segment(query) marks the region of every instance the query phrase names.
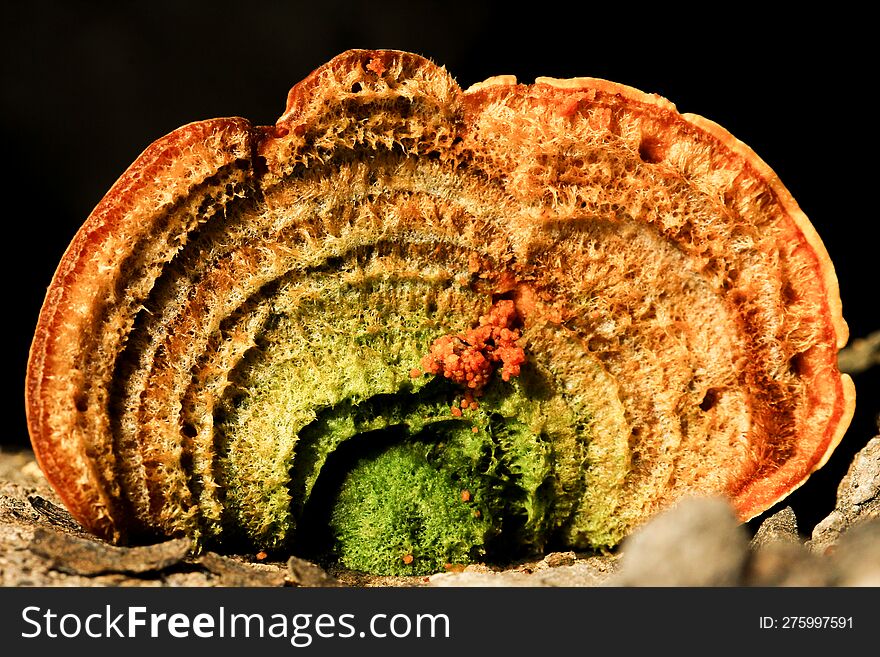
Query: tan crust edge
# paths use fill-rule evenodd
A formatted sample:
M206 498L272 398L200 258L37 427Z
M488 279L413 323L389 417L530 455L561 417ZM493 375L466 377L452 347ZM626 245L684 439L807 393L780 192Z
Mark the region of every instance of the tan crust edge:
M749 163L771 189L786 212L793 220L818 260L830 312L829 316L835 331L837 349L842 349L846 344L849 337L848 327L843 317L838 281L832 262L825 246L814 227L788 190L782 183L776 173L748 146L736 138L715 122L695 114L683 114L683 118L689 123L717 139Z
M471 85L463 92L466 94L475 93L490 87L503 86L517 86L517 78L513 75L497 75Z
M536 86L542 84L554 87L559 89L572 91L589 89L620 97L643 104L649 104L666 111L676 112L676 106L669 100L657 94L648 93L621 83L613 82L599 78L587 77L579 77L562 79L549 77L538 77L535 81Z
M833 427L833 431L826 431L827 440L825 449L809 470L798 481L775 487L783 493L769 494L769 482L773 480L773 476L757 480L754 485L746 487L733 501L741 521L745 522L757 516L786 498L805 483L811 475L825 465L842 440L854 415L856 396L855 386L850 376L842 373L840 380L840 398L835 410L837 411L836 417L829 422L829 428ZM776 478L785 473L785 466L774 474Z
M829 254L817 231L792 195L769 165L748 146L715 122L695 114L682 114L684 120L716 139L747 162L771 190L787 215L791 218L816 259L824 290L828 311L828 318L834 331L835 345L839 351L849 340L849 328L843 316L838 280ZM816 460L807 472L796 482L784 483L785 466L771 476L758 480L755 486L749 486L734 499L742 520L751 519L788 496L807 481L812 474L826 463L843 438L854 414L856 390L852 380L847 374L840 374L836 392L838 396L835 406L835 416L830 420L823 439L817 442L816 448L824 451L816 451L813 456ZM775 487L783 493L771 494L769 484L782 478L782 486Z

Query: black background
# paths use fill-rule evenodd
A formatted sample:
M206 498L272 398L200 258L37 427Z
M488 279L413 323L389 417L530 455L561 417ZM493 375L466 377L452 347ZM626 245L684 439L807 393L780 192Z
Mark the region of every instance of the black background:
M351 47L409 49L444 65L463 87L495 74L512 73L525 83L540 75L604 77L668 97L684 112L697 113L717 121L750 146L777 172L819 231L837 268L846 317L855 338L880 328L876 191L876 108L866 97L874 83L871 20L839 3L775 15L771 4L662 4L646 11L631 3L596 3L382 2L257 2L154 0L148 3L35 1L6 3L0 36L2 74L3 220L4 364L2 371L4 425L0 445L27 445L23 390L27 352L45 290L66 246L86 216L125 168L154 140L187 122L221 116L244 116L256 124L272 124L283 111L288 88L335 55ZM791 498L806 531L833 507L833 491L854 453L876 432L875 419L880 406L877 371L858 376L859 408L852 429L828 466Z

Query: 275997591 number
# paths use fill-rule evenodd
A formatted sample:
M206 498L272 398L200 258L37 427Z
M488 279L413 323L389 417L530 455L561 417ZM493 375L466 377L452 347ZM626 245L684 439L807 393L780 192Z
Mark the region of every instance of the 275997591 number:
M759 626L763 629L853 629L853 616L783 616L778 618L770 616L761 616Z

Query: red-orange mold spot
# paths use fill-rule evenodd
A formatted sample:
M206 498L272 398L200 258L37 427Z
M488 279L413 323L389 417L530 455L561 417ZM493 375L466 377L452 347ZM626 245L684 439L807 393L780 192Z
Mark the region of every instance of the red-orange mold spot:
M439 374L469 389L461 408L476 407L472 400L488 383L495 368L500 364L502 379L506 381L520 374L521 366L526 360L524 350L517 343L521 336L519 329L514 327L519 318L513 300L501 300L494 304L487 313L479 318L479 325L462 334L443 336L434 341L428 354L422 358L421 365L424 371L435 375Z

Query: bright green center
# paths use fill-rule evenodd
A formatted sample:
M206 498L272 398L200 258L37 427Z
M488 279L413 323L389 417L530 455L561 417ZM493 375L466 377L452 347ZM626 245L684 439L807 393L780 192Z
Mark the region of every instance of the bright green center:
M345 404L326 413L301 433L300 457L313 467L302 467L292 481L291 498L307 499L319 463L332 468L328 455L346 441L349 448L362 450L340 485L330 520L337 555L348 568L383 574L425 574L442 570L446 565L468 563L491 552L495 554L542 548L552 528L572 509L555 503L547 483L553 475L551 437L530 430L523 420L534 419L538 407L521 391L521 383L495 383L481 400L479 409L466 409L459 418L450 413L458 388L439 378L415 392L385 395L356 406Z

